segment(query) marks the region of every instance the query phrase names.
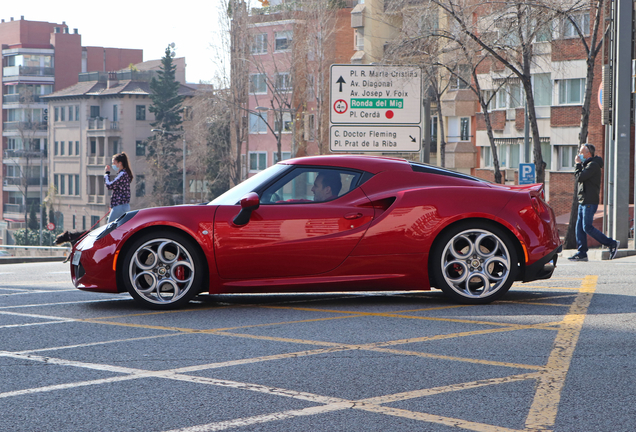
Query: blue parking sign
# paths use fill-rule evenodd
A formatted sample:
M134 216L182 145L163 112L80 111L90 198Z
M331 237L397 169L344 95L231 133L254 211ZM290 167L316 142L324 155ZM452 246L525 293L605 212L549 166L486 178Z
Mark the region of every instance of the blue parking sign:
M535 166L533 163L519 163L519 184L522 185L532 184L536 183L536 179Z

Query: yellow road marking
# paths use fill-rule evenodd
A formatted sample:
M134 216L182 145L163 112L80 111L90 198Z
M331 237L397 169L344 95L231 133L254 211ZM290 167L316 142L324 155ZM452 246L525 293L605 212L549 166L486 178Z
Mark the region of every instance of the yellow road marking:
M583 326L586 313L596 288L598 276L588 276L583 280L580 290L568 313L564 318L561 327L556 336L553 349L546 365L550 372L538 380L535 396L526 420L526 428L532 430L548 430L553 427L555 422L561 395L565 380L578 339Z

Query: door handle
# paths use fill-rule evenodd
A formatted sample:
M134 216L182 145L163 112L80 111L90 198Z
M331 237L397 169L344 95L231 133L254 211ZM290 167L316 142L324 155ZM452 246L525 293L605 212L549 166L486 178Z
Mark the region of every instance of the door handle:
M352 220L357 219L362 217L364 215L361 213L350 213L348 214L347 214L343 217L347 220Z

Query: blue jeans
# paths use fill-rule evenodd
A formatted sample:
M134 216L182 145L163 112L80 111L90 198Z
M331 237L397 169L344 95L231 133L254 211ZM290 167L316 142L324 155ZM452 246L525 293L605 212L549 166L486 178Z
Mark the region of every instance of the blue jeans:
M130 203L124 204L113 207L110 212L107 223L114 221L124 214L130 210L130 204L128 204Z
M578 256L587 256L588 247L587 244L587 235L588 235L603 245L610 247L616 244L614 240L606 236L600 231L593 226L593 218L599 205L585 204L579 204L576 228L576 239L578 247Z

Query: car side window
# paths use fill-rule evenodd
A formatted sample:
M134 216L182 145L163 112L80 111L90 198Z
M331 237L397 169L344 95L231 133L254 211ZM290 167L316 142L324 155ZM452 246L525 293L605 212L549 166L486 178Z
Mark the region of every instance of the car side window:
M323 202L330 201L349 192L356 187L362 174L359 172L333 168L304 168L296 168L262 192L261 197L261 204L286 204Z

